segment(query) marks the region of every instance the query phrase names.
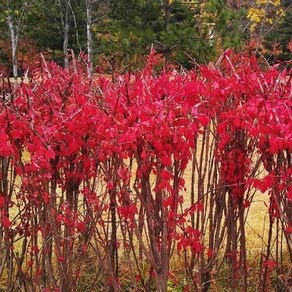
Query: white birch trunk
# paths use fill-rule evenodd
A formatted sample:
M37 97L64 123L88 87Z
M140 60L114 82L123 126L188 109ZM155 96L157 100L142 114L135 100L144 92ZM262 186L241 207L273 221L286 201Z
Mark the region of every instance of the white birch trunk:
M14 77L16 78L18 75L18 65L17 56L18 38L18 27L16 27L14 23L11 15L8 15L6 19L7 19L7 22L9 29L11 41L12 55L13 76Z
M88 53L87 67L88 77L91 77L93 72L93 58L92 39L92 0L86 0L86 23L87 41L87 55Z
M63 46L64 62L64 67L67 68L68 68L69 64L68 50L69 36L70 23L69 18L70 0L68 0L66 3L65 11L64 24L64 28L63 26L64 32Z

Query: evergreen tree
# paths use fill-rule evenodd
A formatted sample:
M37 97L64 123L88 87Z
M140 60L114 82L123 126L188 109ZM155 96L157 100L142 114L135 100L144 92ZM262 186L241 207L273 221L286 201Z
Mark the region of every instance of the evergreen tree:
M56 60L63 63L63 59L66 54L67 49L72 49L75 51L84 50L86 41L84 11L81 0L67 1L69 0L52 0L49 6L46 0L35 0L35 4L30 15L29 22L29 27L34 29L27 30L27 35L34 40L41 51L51 49Z
M291 60L292 56L292 50L291 46L292 42L292 8L288 8L286 15L283 18L279 23L275 29L271 30L270 34L267 35L266 42L266 46L271 50L272 50L272 46L276 44L279 44L281 51L281 55L277 56L277 60L286 61Z
M110 63L112 69L119 67L127 67L127 70L131 70L134 67L138 67L137 58L148 53L151 44L155 39L156 32L160 30L159 25L160 8L156 1L152 0L148 1L140 0L141 1L127 0L110 0L109 15L105 20L102 27L98 28L98 34L101 41L99 48L99 52L105 56Z
M117 66L117 63L129 69L137 66L137 57L149 53L151 46L155 48L160 53L164 55L166 63L173 62L180 64L186 67L192 67L192 58L199 62L203 60L203 54L208 59L212 51L211 45L206 38L200 36L196 23L195 13L188 4L177 0L173 1L163 1L160 3L156 0L145 1L143 0L136 1L116 0L111 0L109 17L100 32L103 40L100 49L101 53L107 55L110 60L113 67ZM206 56L206 52L210 52L209 56Z

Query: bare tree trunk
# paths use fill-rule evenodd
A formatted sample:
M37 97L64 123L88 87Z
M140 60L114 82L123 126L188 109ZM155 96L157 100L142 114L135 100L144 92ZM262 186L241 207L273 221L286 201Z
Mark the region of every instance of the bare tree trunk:
M14 23L11 15L8 15L6 19L7 19L7 21L9 28L11 40L12 56L13 75L13 77L17 77L18 75L18 67L17 56L18 38L19 29L18 28Z
M90 77L92 76L93 68L93 55L92 42L93 44L92 35L92 0L86 0L86 24L87 42L87 52L88 56L87 63L87 67L88 77Z
M69 64L68 49L69 38L70 22L70 15L69 15L71 7L71 0L58 0L58 4L60 9L60 14L62 26L63 34L63 47L64 63L64 67L67 68L68 68Z
M75 13L71 4L71 2L69 2L69 6L71 11L71 13L73 20L75 31L76 40L79 50L80 53L82 50L79 37L78 28L77 22L76 18Z
M68 49L69 35L70 24L69 15L70 4L70 0L68 0L66 3L65 11L64 26L64 35L63 46L64 62L64 66L66 69L69 65Z

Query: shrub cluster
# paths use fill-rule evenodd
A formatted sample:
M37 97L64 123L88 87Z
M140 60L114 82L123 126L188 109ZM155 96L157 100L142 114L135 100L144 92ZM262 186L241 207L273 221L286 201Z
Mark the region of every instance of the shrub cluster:
M258 288L263 291L271 286L271 272L276 270L279 276L284 270L284 254L291 259L292 233L292 170L291 158L292 142L292 85L291 72L276 67L263 69L255 58L226 51L215 65L202 66L190 72L154 71L158 61L153 53L140 73L117 76L113 82L103 75L90 79L81 65L74 61L68 69L43 62L29 84L14 85L3 81L1 86L0 125L0 278L7 291L76 291L82 277L86 271L89 257L94 258L90 264L95 265L102 291L166 291L170 281L185 291L206 291L215 284L217 274L222 267L222 262L226 262L230 276L228 285L235 289L240 285L246 290L250 283L246 247L246 218L256 190L270 195L268 213L270 220L267 243L261 255ZM182 273L178 276L173 265L173 259L179 259ZM126 273L129 281L126 289L122 280ZM276 235L277 247L271 243ZM277 278L277 285L286 285ZM184 179L187 171L190 179Z

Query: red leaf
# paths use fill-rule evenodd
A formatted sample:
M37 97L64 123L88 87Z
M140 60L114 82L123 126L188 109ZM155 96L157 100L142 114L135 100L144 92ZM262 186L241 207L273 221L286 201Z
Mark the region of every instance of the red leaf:
M55 159L55 152L50 148L48 148L45 152L45 155L46 159L49 159L47 160L51 159Z
M78 153L79 147L80 145L74 140L69 144L68 149L68 155L71 155L76 153L77 151Z
M243 204L244 207L247 208L250 206L251 202L249 200L245 200Z
M162 170L161 173L161 178L167 180L171 179L172 178L172 174L168 171L166 170Z
M201 123L203 127L207 126L210 120L208 116L204 115L202 115L198 117L199 122Z
M64 262L65 260L66 259L62 256L59 256L58 259L59 262Z
M8 217L2 217L2 223L5 228L9 228L11 226L11 222Z
M172 166L172 161L170 157L166 155L164 155L161 159L162 164L165 166Z
M259 130L257 128L253 127L252 126L249 130L250 135L253 137L257 137L259 133Z
M207 251L207 257L210 258L213 256L214 252L214 250L210 248L208 248Z
M241 123L241 122L238 116L237 115L233 121L233 123L237 128L240 127Z
M132 220L137 212L138 211L136 206L134 205L130 205L128 206L123 206L119 207L119 210L120 214L123 218Z
M137 274L136 276L135 274L135 281L140 282L141 280L141 276Z
M275 269L273 268L277 267L277 262L273 260L267 260L264 262L264 266L269 268L270 269Z
M5 198L1 196L0 197L0 208L4 206L5 204Z
M288 226L287 227L285 230L287 234L288 233L292 234L292 225L290 225Z
M86 226L84 222L78 222L76 226L77 230L80 232L85 232L86 228Z
M0 133L0 155L6 157L12 154L12 148L10 143L8 139L9 139L8 135L2 130Z

